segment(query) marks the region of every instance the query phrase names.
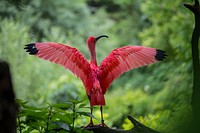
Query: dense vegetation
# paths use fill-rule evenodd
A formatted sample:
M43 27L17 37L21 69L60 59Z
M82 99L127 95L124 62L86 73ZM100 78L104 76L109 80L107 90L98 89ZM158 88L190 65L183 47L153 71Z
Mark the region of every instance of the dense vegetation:
M41 107L45 107L49 108L48 104L66 103L72 99L78 98L84 100L84 103L89 104L81 81L68 71L59 66L28 55L23 49L25 44L40 41L50 41L64 43L77 48L88 58L88 52L85 43L86 38L91 35L97 36L103 34L109 35L109 39L102 39L97 46L98 63L114 48L126 45L143 45L157 48L167 51L168 57L166 61L137 69L124 74L119 79L115 80L106 95L107 106L105 108L105 123L109 126L128 129L131 125L125 116L130 115L134 117L144 124L159 131L168 132L178 132L179 126L186 123L191 117L191 110L190 103L192 88L192 67L190 45L190 39L193 26L193 17L182 5L182 3L191 2L191 0L169 0L165 1L157 0L107 0L103 1L95 0L81 0L77 1L71 0L58 0L60 1L50 0L46 1L42 0L21 0L17 1L7 0L0 0L0 59L6 60L10 63L13 76L15 91L18 99L28 100L29 106ZM82 117L77 119L76 126L85 125L88 121L88 117ZM94 116L98 118L95 122L100 123L99 114L99 110L95 109ZM89 108L85 110L89 113Z

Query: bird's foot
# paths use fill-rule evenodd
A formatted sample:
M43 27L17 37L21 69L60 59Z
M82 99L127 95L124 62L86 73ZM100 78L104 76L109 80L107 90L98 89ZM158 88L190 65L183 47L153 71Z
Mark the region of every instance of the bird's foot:
M100 124L98 125L101 127L110 128L103 122Z
M87 128L92 127L94 126L93 122L90 122L89 124L83 127L83 128Z

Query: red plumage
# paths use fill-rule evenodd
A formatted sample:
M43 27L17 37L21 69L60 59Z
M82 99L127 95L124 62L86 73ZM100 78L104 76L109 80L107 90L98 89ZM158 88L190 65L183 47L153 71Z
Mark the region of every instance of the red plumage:
M77 49L66 45L53 42L39 42L26 45L25 49L31 54L43 59L48 60L57 64L59 64L69 70L78 77L82 80L83 84L86 89L86 92L90 101L90 106L99 105L105 105L104 95L108 89L113 80L117 78L122 74L132 69L154 63L160 60L164 60L166 56L165 52L154 48L150 48L142 46L126 46L119 48L114 49L101 63L100 66L97 65L95 48L96 42L99 38L108 36L103 35L96 38L92 36L87 39L87 44L91 57L90 64L86 59Z

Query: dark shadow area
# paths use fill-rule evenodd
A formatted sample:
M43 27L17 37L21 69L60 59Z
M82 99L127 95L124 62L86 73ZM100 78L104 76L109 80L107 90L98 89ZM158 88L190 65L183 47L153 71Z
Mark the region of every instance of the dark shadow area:
M0 61L0 133L15 133L16 131L16 111L17 107L15 101L15 95L13 89L12 81L10 73L10 71L8 63L4 61Z

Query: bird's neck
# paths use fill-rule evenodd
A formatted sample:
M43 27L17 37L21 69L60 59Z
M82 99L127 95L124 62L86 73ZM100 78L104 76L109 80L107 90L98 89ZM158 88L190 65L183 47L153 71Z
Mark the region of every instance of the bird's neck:
M97 65L96 54L95 48L94 51L93 49L90 53L91 57L90 63L93 64Z
M90 45L89 49L91 58L90 63L93 64L97 65L96 56L96 54L95 45Z

